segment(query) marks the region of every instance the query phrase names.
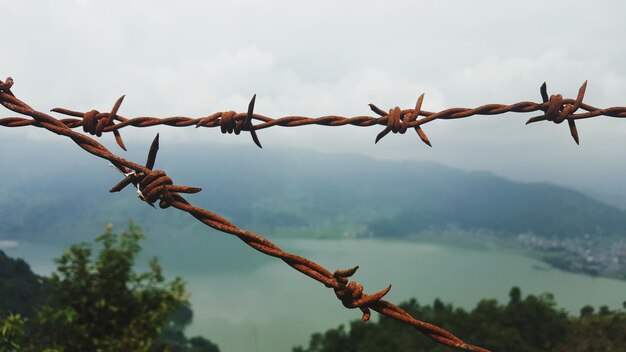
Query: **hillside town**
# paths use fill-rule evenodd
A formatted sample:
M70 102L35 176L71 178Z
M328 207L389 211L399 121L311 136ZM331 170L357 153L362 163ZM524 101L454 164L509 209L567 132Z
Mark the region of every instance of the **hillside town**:
M587 273L587 274L622 279L626 279L626 238L620 237L598 239L590 235L571 238L547 238L525 233L517 236L517 240L520 245L536 254L544 261L557 268L569 271Z

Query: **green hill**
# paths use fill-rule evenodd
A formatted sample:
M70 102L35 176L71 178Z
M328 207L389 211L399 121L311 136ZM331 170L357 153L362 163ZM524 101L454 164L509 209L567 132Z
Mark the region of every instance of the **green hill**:
M9 257L0 249L0 317L7 312L29 317L34 314L34 307L38 306L46 298L47 283L46 279L35 274L31 270L29 265L23 259L14 259Z
M165 169L176 183L202 187L204 192L187 197L193 203L221 214L243 227L269 235L308 236L340 236L345 233L384 236L403 236L424 230L442 229L452 225L465 230L487 230L507 237L527 232L545 236L567 237L588 234L596 236L623 235L626 228L626 212L569 189L549 184L513 182L484 172L464 172L433 163L407 161L387 162L354 155L313 153L309 151L260 150L251 147L201 145L192 147L170 146L163 142L155 167ZM187 215L173 210L156 210L138 201L133 190L129 188L120 194L109 194L108 189L122 177L104 161L86 153L70 143L29 141L27 148L12 154L4 153L0 158L0 213L0 239L10 239L62 243L76 242L75 234L84 233L107 222L124 223L133 218L152 234L190 232L203 227ZM147 145L131 145L125 156L134 161L144 161ZM6 140L0 147L8 148Z

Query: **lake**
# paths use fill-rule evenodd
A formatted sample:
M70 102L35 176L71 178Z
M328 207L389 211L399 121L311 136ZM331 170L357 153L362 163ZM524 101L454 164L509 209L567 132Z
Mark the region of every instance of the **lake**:
M180 275L188 282L195 319L187 332L188 336L201 334L218 344L222 352L254 351L271 352L291 351L291 347L307 343L310 335L360 318L360 310L346 310L334 295L333 291L292 269L279 260L260 255L235 238L212 232L208 237L206 232L174 237L152 237L146 244L140 263L144 263L150 255L158 255L168 276ZM508 292L512 286L519 286L524 294L553 293L559 306L575 314L586 304L619 308L626 299L626 282L571 273L549 268L539 261L510 252L494 249L470 249L440 244L366 239L356 240L317 240L274 238L275 242L282 248L310 258L332 270L360 265L354 279L364 285L366 294L394 284L386 299L396 304L415 296L422 303L431 303L436 298L470 309L482 298L495 298L502 302L508 302ZM25 258L36 272L47 274L53 269L51 258L61 255L61 247L21 244L18 248L6 249L7 254Z

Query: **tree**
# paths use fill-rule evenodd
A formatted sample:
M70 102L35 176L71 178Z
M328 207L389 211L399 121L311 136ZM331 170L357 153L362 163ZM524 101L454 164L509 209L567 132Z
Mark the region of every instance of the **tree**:
M624 343L625 339L623 313L612 312L608 315L599 317L604 320L588 322L569 318L565 312L557 308L552 295L548 294L523 296L519 287L513 287L509 293L510 301L504 306L494 299L483 299L469 312L436 299L432 305L420 305L414 298L400 305L411 315L417 316L455 333L461 334L471 340L494 351L526 352L545 351L622 351L623 349L609 349ZM398 352L405 351L440 352L451 350L414 333L413 329L390 318L381 316L378 322L364 324L354 321L350 326L350 330L346 331L343 327L312 335L308 347L294 347L293 352L333 352L356 351L363 352L386 351ZM575 346L601 338L607 349L579 349ZM599 326L603 327L601 337L593 328ZM568 343L575 339L578 343Z
M150 348L150 352L158 352L162 351L173 352L219 352L219 347L209 340L201 336L197 336L190 338L185 337L184 331L188 325L192 322L193 316L193 312L188 304L183 304L175 313L171 315L163 327L161 334L154 342L153 346Z
M593 306L589 305L585 305L587 306L582 307L580 311L580 316L581 318L588 317L592 316L594 314L594 310Z
M14 315L10 315L3 319L0 317L0 351L7 352L17 352L21 350L24 343L25 343L26 337L24 326L25 322L23 318L18 314Z
M131 223L128 231L118 235L113 234L109 225L105 233L95 240L100 251L97 257L92 257L92 245L87 243L72 246L56 261L58 266L51 279L36 276L23 260L9 258L0 251L0 286L2 290L0 298L5 297L7 302L0 301L0 351L7 352L119 351L180 352L219 352L218 346L201 336L188 339L183 332L192 320L193 314L188 301L184 283L179 277L167 283L155 258L150 263L149 272L137 274L133 268L135 258L140 250L139 242L143 237L140 228Z
M509 300L509 305L519 304L521 302L522 296L520 288L516 286L515 286L513 287L512 287L509 293L510 301Z
M59 258L55 260L58 266L58 272L53 274L50 280L51 289L49 301L38 310L34 328L34 336L31 340L33 350L52 348L61 351L147 351L170 316L189 301L183 280L179 278L169 281L165 279L156 258L150 261L149 271L142 273L136 273L133 267L134 261L140 250L139 240L143 238L143 233L139 227L131 223L127 230L118 235L112 234L112 227L108 225L104 234L97 237L96 243L102 246L97 258L92 258L92 244L84 243L72 246Z

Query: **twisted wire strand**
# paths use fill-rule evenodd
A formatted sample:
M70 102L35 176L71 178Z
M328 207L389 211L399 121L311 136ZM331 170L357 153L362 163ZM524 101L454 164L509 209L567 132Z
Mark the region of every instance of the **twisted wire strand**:
M302 116L289 116L274 118L254 113L255 95L250 102L247 113L238 113L234 111L217 112L211 115L196 118L177 116L161 118L153 117L141 117L127 118L117 114L124 97L119 98L111 111L101 113L96 110L84 112L54 107L53 112L77 118L66 118L58 120L68 127L72 128L83 127L84 131L99 137L105 132L113 132L118 145L126 151L119 130L127 126L144 127L163 125L178 127L220 127L222 133L234 133L238 135L242 131L249 131L256 146L262 147L257 135L256 131L276 126L291 127L311 125L334 126L352 125L362 127L385 125L385 129L376 136L375 144L390 132L404 134L408 128L413 128L424 143L431 147L431 143L421 126L436 120L449 120L481 115L498 115L511 112L522 113L541 111L542 114L528 119L527 124L542 121L549 121L559 124L567 119L570 133L575 142L580 143L575 121L600 116L619 118L626 118L626 107L597 108L583 102L587 84L586 80L581 87L575 100L564 98L559 94L548 96L545 82L540 89L542 103L524 101L508 105L498 104L488 104L473 108L451 108L436 112L421 110L424 94L419 97L414 109L402 109L396 107L387 111L379 108L373 104L369 104L372 111L376 113L378 117L366 116L347 117L331 115L314 118ZM14 117L0 119L0 126L14 127L31 126L42 127L37 120ZM9 92L13 81L9 76L4 84ZM576 113L579 109L586 112ZM260 122L254 126L253 121Z
M201 188L175 185L163 170L153 170L159 146L158 133L151 146L145 166L135 163L116 155L94 139L84 134L74 131L70 123L59 120L45 113L35 110L13 95L10 89L13 83L13 79L8 79L4 82L0 81L0 104L15 113L31 117L34 123L26 124L19 118L8 118L14 124L4 124L10 127L30 125L41 127L52 132L72 139L79 147L96 156L108 160L124 174L125 178L109 190L116 193L132 183L136 187L139 198L152 206L158 201L160 208L172 207L188 213L199 221L212 228L236 236L251 247L267 255L281 259L291 267L333 289L338 298L346 308L359 308L362 312L362 321L366 322L370 319L372 310L410 325L420 332L438 343L458 350L488 352L487 349L469 344L447 331L437 326L418 320L399 307L383 299L392 286L372 294L363 293L363 286L348 279L357 272L358 267L345 270L337 270L332 273L320 265L306 258L284 251L267 239L255 233L241 229L221 216L210 211L193 205L184 198L181 193L190 194L200 192ZM111 128L111 117L122 119L115 114L119 105L117 102L111 113L102 124L97 120L88 121L86 132L92 131L96 133ZM246 120L238 127L233 125L233 130L249 126L251 111L254 104L254 99L250 105Z

